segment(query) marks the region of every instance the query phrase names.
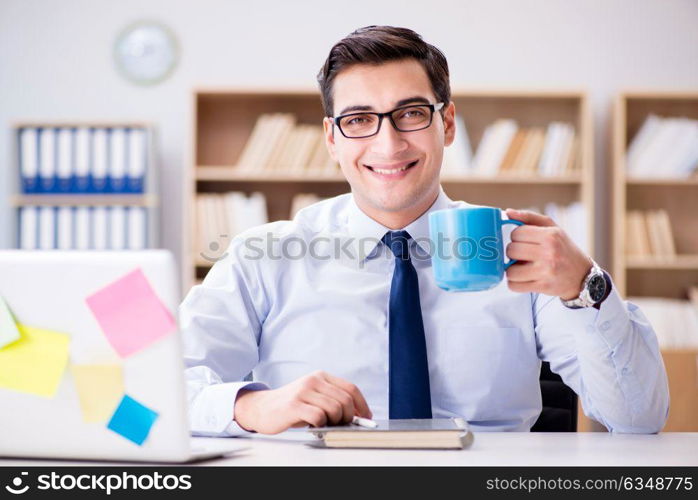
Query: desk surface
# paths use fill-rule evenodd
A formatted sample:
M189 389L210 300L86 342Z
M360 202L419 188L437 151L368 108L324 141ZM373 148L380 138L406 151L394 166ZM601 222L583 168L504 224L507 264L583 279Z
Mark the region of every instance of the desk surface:
M400 466L437 465L462 466L698 466L698 433L663 433L656 435L639 435L596 433L476 433L474 441L470 448L463 450L385 450L315 449L303 444L312 437L306 432L296 431L274 436L254 436L247 438L194 438L196 446L222 448L232 445L247 447L227 457L203 461L200 465L223 466L266 466L331 465ZM107 463L8 459L0 461L0 465L38 466L53 465L106 465Z

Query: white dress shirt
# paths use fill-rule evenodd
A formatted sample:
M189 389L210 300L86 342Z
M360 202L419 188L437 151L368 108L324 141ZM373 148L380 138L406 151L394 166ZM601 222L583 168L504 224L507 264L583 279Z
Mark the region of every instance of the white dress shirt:
M314 204L300 211L292 221L277 221L248 230L233 239L224 258L215 263L201 285L193 287L179 309L184 345L191 431L196 435L227 436L245 432L233 421L235 396L241 388L277 388L318 369L357 384L377 419L388 418L388 308L394 256L380 240L388 229L366 215L356 204L350 193ZM428 212L439 209L470 206L463 201L451 201L442 190L429 211L404 228L411 234L410 251L418 275L429 368L433 418L463 417L477 430L529 431L541 412L540 365L544 359L580 397L585 413L615 432L659 432L667 418L669 395L666 375L654 331L637 306L622 300L615 288L599 308L567 309L557 297L509 291L505 278L496 288L479 292L446 292L435 284L428 252ZM252 372L253 382L244 380Z

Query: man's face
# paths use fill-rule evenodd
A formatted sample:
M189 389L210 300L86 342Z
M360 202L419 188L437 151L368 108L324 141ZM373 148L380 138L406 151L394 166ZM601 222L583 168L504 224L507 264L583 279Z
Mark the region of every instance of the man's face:
M369 138L348 139L326 118L324 122L326 141L332 157L338 161L358 203L369 215L402 212L425 211L437 196L439 187L439 175L444 146L452 144L454 132L454 106L446 102L444 117L436 111L430 126L426 129L409 132L398 132L392 125L388 117L384 118L378 134ZM334 105L334 116L358 111L353 107L362 106L361 111L388 112L401 105L401 101L416 98L415 104L427 102L433 105L437 102L426 72L419 62L412 58L378 65L359 64L348 67L336 76L333 87Z

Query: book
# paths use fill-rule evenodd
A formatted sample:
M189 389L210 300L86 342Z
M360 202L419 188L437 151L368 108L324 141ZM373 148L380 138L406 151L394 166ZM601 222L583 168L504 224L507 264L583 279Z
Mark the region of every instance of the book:
M529 132L529 129L520 129L515 135L507 152L503 159L499 169L500 174L510 172L513 168L516 160L525 142L526 137Z
M268 114L263 114L258 117L244 146L236 163L236 169L247 170L253 166L257 152L261 146L267 132L269 123L272 121L272 115Z
M575 136L574 128L571 124L559 122L551 122L548 126L543 148L538 165L538 171L541 176L555 176L563 173L569 161Z
M541 127L535 127L530 129L525 138L524 142L512 168L512 173L528 176L536 175L539 160L543 151L545 141L546 133Z
M500 165L505 156L518 129L516 122L510 119L499 119L486 129L478 147L473 162L473 173L477 175L488 176L493 176L497 174Z
M341 426L310 428L309 431L317 438L308 445L321 448L380 448L403 449L462 449L470 446L473 440L473 435L464 419L457 418L451 419L414 419L376 420L377 427L373 428L364 427L352 424Z
M695 172L698 166L698 120L684 117L672 117L666 118L650 114L645 120L628 147L626 158L626 170L630 178L688 178Z
M649 236L645 217L643 211L633 210L627 211L627 219L625 237L625 249L626 255L630 256L645 257L651 255L651 249L649 241Z

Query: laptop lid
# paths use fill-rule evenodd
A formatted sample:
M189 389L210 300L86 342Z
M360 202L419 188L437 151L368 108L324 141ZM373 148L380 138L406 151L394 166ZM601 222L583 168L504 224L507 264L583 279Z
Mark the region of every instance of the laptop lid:
M13 342L0 348L0 362L6 365L0 372L0 456L166 461L184 461L190 456L189 437L180 340L175 320L179 300L175 261L169 251L155 250L134 252L22 251L0 251L0 293L20 327L21 336L12 352ZM30 342L28 348L18 342ZM11 362L17 365L8 372ZM17 347L26 349L18 354Z

